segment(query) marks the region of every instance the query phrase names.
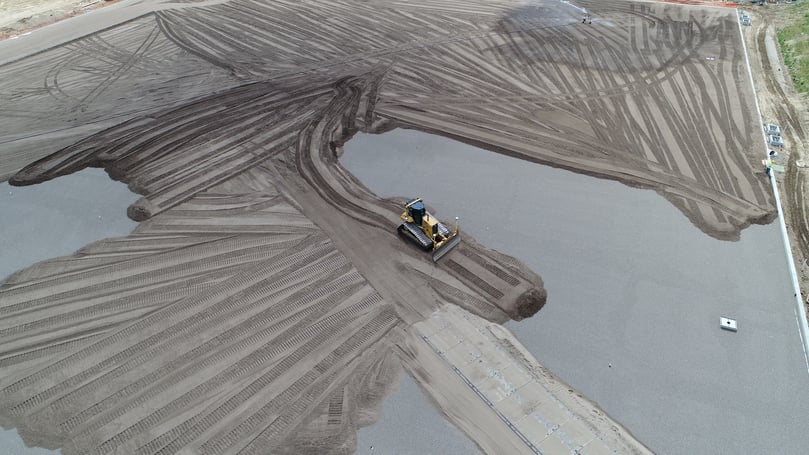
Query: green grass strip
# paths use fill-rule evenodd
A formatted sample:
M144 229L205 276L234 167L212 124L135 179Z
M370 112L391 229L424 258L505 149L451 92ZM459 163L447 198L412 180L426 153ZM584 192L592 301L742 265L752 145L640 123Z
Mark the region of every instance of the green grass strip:
M797 91L803 93L809 93L809 1L804 0L786 7L783 12L786 19L786 24L777 28L777 38L784 60Z

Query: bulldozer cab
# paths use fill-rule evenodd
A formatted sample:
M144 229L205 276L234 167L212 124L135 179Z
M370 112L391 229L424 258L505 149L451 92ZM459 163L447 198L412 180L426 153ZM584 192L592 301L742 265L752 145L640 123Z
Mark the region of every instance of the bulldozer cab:
M413 219L413 221L416 225L421 226L426 213L426 209L423 202L417 198L407 202L408 215Z

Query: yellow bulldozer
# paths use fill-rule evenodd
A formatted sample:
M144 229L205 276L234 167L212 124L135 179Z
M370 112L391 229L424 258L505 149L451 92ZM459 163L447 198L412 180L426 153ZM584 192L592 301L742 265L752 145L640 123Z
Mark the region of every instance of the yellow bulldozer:
M401 218L402 222L398 228L399 234L418 245L424 250L433 252L432 261L437 261L460 243L459 228L457 216L455 230L451 231L435 217L428 212L421 198L413 198L406 202Z

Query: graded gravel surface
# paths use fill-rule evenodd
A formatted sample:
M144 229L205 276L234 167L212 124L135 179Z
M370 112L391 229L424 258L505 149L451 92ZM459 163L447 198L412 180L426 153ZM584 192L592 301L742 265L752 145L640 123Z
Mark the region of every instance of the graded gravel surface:
M5 430L0 427L0 449L4 455L60 455L59 451L52 450L36 447L27 447L16 430Z
M741 226L771 220L774 212L767 187L755 174L759 159L752 151L757 132L747 127L755 120L751 89L743 78L744 63L733 10L622 1L541 2L525 4L503 0L492 2L327 2L269 3L235 0L224 5L219 2L159 3L122 3L92 13L104 24L143 14L139 19L0 68L13 114L0 119L4 131L28 131L0 138L9 155L0 168L0 177L85 135L137 115L137 122L95 138L109 140L134 126L147 129L149 115L204 94L255 81L272 81L214 98L239 103L238 93L255 97L281 88L327 86L344 76L382 81L371 115L484 145L521 158L654 187L708 233L721 238L737 238ZM18 52L0 54L2 62L35 49L42 38L67 39L61 28L10 46ZM196 184L208 185L245 167L222 168L212 173L213 162L199 168ZM31 168L15 176L17 184L41 180L69 169L54 168L45 174ZM137 207L153 215L182 199L162 201L159 196ZM593 13L594 24L580 24L583 9ZM33 111L52 114L23 124ZM30 80L43 81L44 90L31 91ZM257 137L246 149L268 146ZM232 30L242 30L250 39L235 39ZM269 113L256 112L251 121L268 118ZM222 134L229 127L223 124L208 135ZM185 106L186 115L204 107ZM133 175L139 193L155 191L138 185ZM240 134L252 136L256 133L247 127ZM89 21L88 14L70 21ZM107 58L95 59L106 48Z
M462 243L438 264L394 235L403 199L380 199L337 163L343 144L359 131L380 133L400 125L457 138L506 155L655 189L702 231L717 238L738 239L742 228L774 218L773 198L757 171L755 118L734 16L731 10L615 0L539 1L219 0L161 2L127 1L0 44L0 178L18 186L33 185L89 167L101 167L143 197L128 207L129 218L142 222L130 236L97 242L69 260L44 262L16 273L0 287L0 423L18 428L26 441L75 453L220 453L345 453L355 450L357 428L372 421L394 378L405 368L452 423L488 453L650 453L625 428L538 363L501 324L534 316L547 301L542 279L531 268L464 233ZM580 23L585 10L593 15L592 25Z
M112 181L101 169L86 169L78 173L56 179L41 185L22 188L12 187L6 183L0 184L0 231L4 232L0 240L0 250L4 252L0 266L0 279L4 280L15 271L55 256L67 256L94 241L110 237L128 235L138 224L127 218L123 207L135 201L138 196L126 190L126 186ZM0 453L7 455L46 455L60 453L46 449L26 447L16 430L0 430Z
M427 455L472 455L481 453L479 449L461 432L449 423L437 412L411 376L404 374L395 391L386 396L379 419L374 425L360 429L357 434L357 455L373 455L397 453L407 453Z
M46 184L21 188L11 186L7 183L0 184L0 229L3 234L0 238L0 249L3 253L0 263L0 280L3 280L17 270L57 256L68 256L89 243L109 237L126 235L138 225L128 218L122 207L136 201L138 196L127 190L126 186L110 180L106 173L98 169L87 169L77 173L56 179Z
M809 381L793 305L791 287L777 224L747 228L738 242L719 241L704 235L653 192L510 159L448 139L407 130L396 130L382 135L359 135L347 144L341 163L375 192L385 197L422 188L440 213L459 215L464 230L491 247L520 259L543 276L550 299L537 317L507 325L541 363L601 406L657 453L676 454L711 453L769 453L776 446L780 453L800 454L809 441L797 416L805 414L809 398L794 391L809 389ZM738 319L738 334L718 329L720 315ZM413 176L409 181L388 178L393 172Z

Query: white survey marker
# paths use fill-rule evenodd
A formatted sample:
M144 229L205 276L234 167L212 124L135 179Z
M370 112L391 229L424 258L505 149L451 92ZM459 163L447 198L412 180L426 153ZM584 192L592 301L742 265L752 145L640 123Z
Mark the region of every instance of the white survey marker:
M728 331L736 332L737 330L737 321L734 319L732 319L724 317L720 317L720 327L725 330L730 330Z

